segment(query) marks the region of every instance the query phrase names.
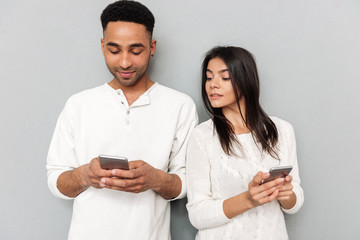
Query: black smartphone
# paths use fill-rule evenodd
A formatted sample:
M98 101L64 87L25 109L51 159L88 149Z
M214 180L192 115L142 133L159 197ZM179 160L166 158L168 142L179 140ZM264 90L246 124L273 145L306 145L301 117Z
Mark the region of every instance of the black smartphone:
M128 159L125 157L115 156L105 155L101 155L98 157L100 162L101 168L109 170L110 169L122 169L129 170L129 166Z
M292 166L283 166L279 167L274 167L269 170L270 175L267 179L263 180L262 184L276 179L281 177L284 178L291 172L292 168Z

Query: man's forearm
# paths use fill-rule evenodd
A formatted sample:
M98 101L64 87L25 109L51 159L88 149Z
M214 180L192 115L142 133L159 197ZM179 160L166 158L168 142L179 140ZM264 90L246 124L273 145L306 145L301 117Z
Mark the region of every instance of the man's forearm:
M57 183L57 187L61 193L68 197L72 197L72 198L77 196L88 188L89 188L90 184L88 180L86 178L86 173L88 166L88 164L79 167L73 170L67 171L61 174L58 178Z
M177 174L169 174L163 171L157 169L160 181L159 182L159 186L154 187L153 190L159 194L161 196L166 199L171 199L176 197L181 193L182 187L182 182L180 178Z

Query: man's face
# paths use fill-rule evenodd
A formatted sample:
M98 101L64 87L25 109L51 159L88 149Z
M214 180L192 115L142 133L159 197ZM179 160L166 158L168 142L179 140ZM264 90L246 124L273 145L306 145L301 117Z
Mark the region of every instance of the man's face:
M106 64L109 70L117 81L124 86L132 86L139 81L147 80L147 69L149 64L149 60L152 54L154 54L156 47L156 41L151 39L150 33L146 29L144 25L130 22L123 22L120 21L116 22L109 22L104 32L104 38L100 40L102 44L102 49Z

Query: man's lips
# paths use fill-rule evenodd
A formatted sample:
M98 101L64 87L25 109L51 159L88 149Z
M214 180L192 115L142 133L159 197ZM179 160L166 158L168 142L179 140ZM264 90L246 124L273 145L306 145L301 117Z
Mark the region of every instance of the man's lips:
M127 78L131 77L135 72L134 71L132 72L123 72L125 71L122 72L118 71L118 72L122 77Z

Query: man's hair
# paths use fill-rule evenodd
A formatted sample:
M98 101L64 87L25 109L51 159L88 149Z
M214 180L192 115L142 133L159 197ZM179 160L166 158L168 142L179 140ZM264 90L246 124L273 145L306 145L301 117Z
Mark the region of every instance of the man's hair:
M137 23L145 26L147 31L152 35L155 21L154 17L150 10L145 6L140 3L135 1L121 0L108 5L103 11L101 15L101 23L104 32L109 22L113 22L120 21Z

